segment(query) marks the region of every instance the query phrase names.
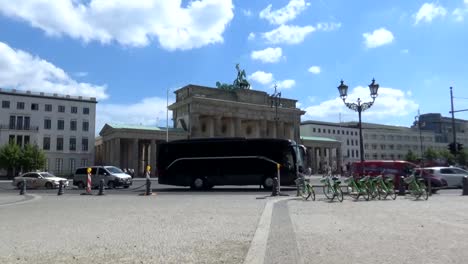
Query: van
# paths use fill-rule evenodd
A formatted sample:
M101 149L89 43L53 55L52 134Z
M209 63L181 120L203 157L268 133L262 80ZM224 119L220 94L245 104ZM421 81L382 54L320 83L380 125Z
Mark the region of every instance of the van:
M398 188L401 176L405 177L411 174L417 166L416 164L407 161L397 160L367 160L363 162L364 167L362 167L361 162L353 162L350 169L351 171L351 175L355 177L363 174L373 177L383 174L385 176L390 177L394 177L394 187Z
M127 188L132 185L132 180L131 176L125 173L120 169L116 167L112 166L91 166L91 188L98 187L100 183L101 179L104 179L104 185L111 189L120 186ZM83 167L76 169L73 180L73 185L81 189L85 188L87 183L87 167Z

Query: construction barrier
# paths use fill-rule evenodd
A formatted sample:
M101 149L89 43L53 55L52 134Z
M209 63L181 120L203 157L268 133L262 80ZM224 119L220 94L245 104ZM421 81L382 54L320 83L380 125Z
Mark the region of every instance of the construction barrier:
M81 193L81 195L92 195L91 190L91 173L92 169L91 168L87 168L87 180L86 191L85 193Z

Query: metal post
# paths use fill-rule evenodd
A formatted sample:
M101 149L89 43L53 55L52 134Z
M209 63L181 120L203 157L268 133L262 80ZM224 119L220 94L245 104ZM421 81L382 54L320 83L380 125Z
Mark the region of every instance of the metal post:
M463 181L463 190L462 195L468 195L468 176L464 176Z
M64 193L64 189L63 191L64 187L64 184L62 180L60 181L59 182L59 186L57 195L63 195Z
M451 105L452 123L453 139L453 143L455 150L457 150L456 137L455 120L454 115L455 111L454 113L453 95L452 87L450 87ZM455 155L453 156L456 156L456 152L458 151L455 151Z
M104 195L104 186L105 182L104 179L101 179L99 185L99 190L98 195Z
M168 108L169 92L169 88L167 88L167 100L166 104L167 102L166 107L166 142L168 142L169 136L168 121Z
M404 176L402 176L400 177L399 186L399 191L398 195L400 196L404 196L405 194L404 178Z
M19 195L25 195L26 193L26 181L27 180L23 179L23 183L20 189L20 191Z
M432 196L432 189L431 180L429 177L427 180L427 189L429 196Z

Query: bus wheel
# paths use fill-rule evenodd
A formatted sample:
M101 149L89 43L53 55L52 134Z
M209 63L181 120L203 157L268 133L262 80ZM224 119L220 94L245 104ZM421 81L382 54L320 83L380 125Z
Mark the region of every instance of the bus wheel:
M264 179L262 184L265 189L272 189L273 185L273 178L271 177L268 177L264 178Z
M198 177L193 179L191 187L196 190L200 190L204 188L205 184L204 180L201 178Z

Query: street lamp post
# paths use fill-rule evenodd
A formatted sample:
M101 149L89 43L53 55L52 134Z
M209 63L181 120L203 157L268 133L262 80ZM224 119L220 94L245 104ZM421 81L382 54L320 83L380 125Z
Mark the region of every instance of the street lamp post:
M363 143L362 128L361 113L366 110L370 108L373 104L377 95L379 85L375 83L375 79L374 78L369 86L370 91L370 95L373 101L371 102L362 103L360 98L358 98L357 103L348 103L346 102L348 86L344 84L344 82L342 79L340 86L337 87L339 91L341 97L345 105L350 109L358 112L359 120L359 125L360 147L360 151L361 169L363 172L364 168L364 150Z
M271 107L275 106L275 125L276 137L278 137L278 107L280 106L281 100L281 92L277 92L277 86L275 83L274 89L275 89L273 94L271 95L272 99L271 103Z

